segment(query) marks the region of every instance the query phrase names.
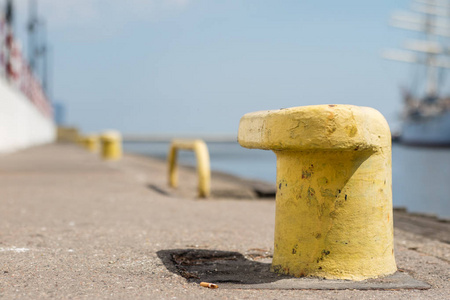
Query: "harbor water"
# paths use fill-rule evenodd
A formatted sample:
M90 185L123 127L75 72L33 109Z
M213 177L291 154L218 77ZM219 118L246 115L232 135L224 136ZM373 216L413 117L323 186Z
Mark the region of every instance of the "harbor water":
M434 215L444 219L450 219L450 148L418 148L394 144L392 156L393 172L393 199L394 207L406 208L409 212ZM274 153L270 151L243 148L235 142L217 142L213 143L207 143L209 148L212 170L220 171L251 179L256 179L275 183L276 177L276 158ZM163 142L150 142L146 143L125 143L124 148L126 152L150 156L161 159L165 159L169 148L169 143ZM179 163L189 165L195 165L195 157L193 153L186 151L179 151Z

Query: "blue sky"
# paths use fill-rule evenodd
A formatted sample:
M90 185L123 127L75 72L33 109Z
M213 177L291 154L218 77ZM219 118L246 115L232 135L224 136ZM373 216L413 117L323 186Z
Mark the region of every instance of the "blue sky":
M391 12L408 7L409 1L391 0L374 1L296 0L271 1L265 0L68 0L39 0L39 14L48 20L48 36L52 49L52 95L55 101L65 103L67 110L67 123L78 126L85 132L97 132L111 128L127 133L149 134L162 133L236 134L241 115L254 111L315 104L336 103L370 106L380 110L394 128L401 108L399 85L409 83L406 65L383 60L380 55L383 49L400 45L405 32L387 26ZM18 17L16 25L19 36L24 37L23 29L28 1L18 0Z

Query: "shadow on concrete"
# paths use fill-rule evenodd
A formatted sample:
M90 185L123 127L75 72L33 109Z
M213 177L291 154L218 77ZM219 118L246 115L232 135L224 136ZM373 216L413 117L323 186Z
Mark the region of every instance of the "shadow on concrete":
M172 197L172 194L167 190L169 189L162 188L156 185L152 184L148 184L147 187L152 190L162 195L169 196L167 197Z

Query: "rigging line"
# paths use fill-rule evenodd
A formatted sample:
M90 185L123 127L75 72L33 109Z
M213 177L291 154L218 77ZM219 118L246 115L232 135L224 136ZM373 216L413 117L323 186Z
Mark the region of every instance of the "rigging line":
M437 79L438 85L438 89L437 91L439 95L440 93L441 91L442 93L442 87L444 83L443 77L444 79L444 74L443 69L439 69L438 72Z
M422 76L423 70L421 70L422 66L419 64L412 64L410 65L411 73L413 74L409 89L413 95L418 96L420 87L421 86L420 84L423 80L423 74Z

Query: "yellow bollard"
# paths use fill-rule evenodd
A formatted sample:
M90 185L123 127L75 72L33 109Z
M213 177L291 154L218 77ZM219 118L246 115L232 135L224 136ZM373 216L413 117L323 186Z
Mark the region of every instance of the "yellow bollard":
M210 162L208 149L206 144L201 140L173 140L170 147L169 152L168 158L169 170L169 185L172 187L177 187L178 185L177 153L179 149L185 150L189 150L194 151L197 159L197 171L199 179L198 188L198 193L199 197L204 198L208 197L210 194L210 183L211 179L210 170Z
M87 144L87 137L83 136L82 135L79 139L79 143L83 148L88 149Z
M82 147L84 147L84 141L82 136L78 136L77 138L76 136L75 143Z
M122 156L122 141L120 133L115 131L110 131L106 132L101 135L102 153L102 157L106 160L117 160L121 158Z
M78 143L80 135L78 129L74 127L66 127L58 126L57 129L57 141L60 142L69 142Z
M318 105L244 114L240 122L238 140L243 147L273 150L277 157L277 183L274 254L271 268L273 272L292 275L297 277L313 276L335 279L363 280L393 274L396 270L393 245L392 183L391 178L391 137L389 127L383 116L377 111L371 108L346 105Z
M97 153L99 150L99 137L96 135L89 135L82 138L82 142L85 148L89 151L93 153Z

